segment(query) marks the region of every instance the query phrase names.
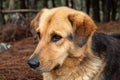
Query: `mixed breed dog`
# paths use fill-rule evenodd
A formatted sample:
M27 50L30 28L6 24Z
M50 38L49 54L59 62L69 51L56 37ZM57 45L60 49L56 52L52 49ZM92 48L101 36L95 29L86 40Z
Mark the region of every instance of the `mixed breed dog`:
M28 61L29 66L34 69L40 71L43 75L43 80L120 80L120 35L118 34L107 35L103 33L100 33L96 32L97 28L95 24L91 18L86 14L80 11L65 7L57 7L59 8L48 9L44 9L39 12L33 20L32 19L31 25L35 30L37 34L39 37L39 42L35 50L31 56Z

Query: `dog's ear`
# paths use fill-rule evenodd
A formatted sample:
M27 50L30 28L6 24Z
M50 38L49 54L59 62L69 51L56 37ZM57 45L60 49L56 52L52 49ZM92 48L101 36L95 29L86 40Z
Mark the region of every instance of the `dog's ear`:
M87 14L80 12L77 13L76 11L75 13L69 14L68 18L71 23L72 27L73 27L74 35L74 42L80 46L78 47L82 47L87 41L92 32L95 32L96 30L96 26L92 20Z
M31 22L30 26L35 29L37 28L39 23L41 12L42 11L38 12L36 16L35 15L35 19L34 17L33 20Z
M43 12L48 10L46 9L42 9L42 10L37 13L37 14L33 19L30 24L31 27L35 29L39 26L40 18Z

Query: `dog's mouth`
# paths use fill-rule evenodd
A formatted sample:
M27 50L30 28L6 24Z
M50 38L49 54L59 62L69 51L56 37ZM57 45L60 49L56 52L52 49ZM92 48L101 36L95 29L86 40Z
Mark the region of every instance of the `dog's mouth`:
M39 67L34 70L36 70L40 72L40 73L44 73L54 71L59 70L61 66L62 65L58 64L56 66L51 69L41 68Z
M57 70L60 69L61 65L60 67L60 64L57 64L53 69L53 70Z

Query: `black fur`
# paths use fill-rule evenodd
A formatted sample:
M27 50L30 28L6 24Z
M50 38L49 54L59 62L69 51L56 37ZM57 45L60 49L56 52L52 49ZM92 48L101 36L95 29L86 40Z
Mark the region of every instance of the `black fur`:
M70 41L73 40L73 37L72 33L68 33L67 37Z
M98 55L100 57L104 56L104 57L106 61L106 65L104 69L104 73L103 71L105 79L106 80L120 80L120 40L115 37L111 35L107 35L102 33L95 33L93 37L92 38L92 50L95 51L95 55Z
M120 33L113 33L109 36L111 36L115 38L120 39Z

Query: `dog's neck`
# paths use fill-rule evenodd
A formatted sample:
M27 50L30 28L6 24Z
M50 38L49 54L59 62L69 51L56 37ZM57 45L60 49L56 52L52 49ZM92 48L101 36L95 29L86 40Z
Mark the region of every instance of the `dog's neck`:
M79 58L68 57L65 61L62 67L58 70L56 70L46 73L43 74L44 80L93 80L96 75L97 75L101 68L102 64L103 64L101 59L98 57L90 53L85 53L87 54L83 59L81 62L81 58L77 57Z

